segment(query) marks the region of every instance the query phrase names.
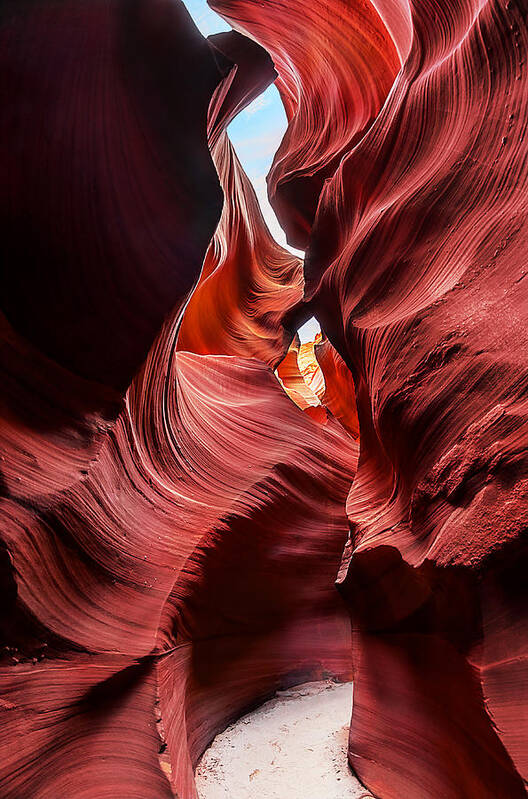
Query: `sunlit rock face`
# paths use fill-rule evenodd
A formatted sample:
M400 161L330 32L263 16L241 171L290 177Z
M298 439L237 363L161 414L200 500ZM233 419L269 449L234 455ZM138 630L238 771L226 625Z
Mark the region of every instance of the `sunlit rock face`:
M350 762L365 784L379 797L524 796L527 772L526 673L525 579L526 553L523 538L527 524L526 393L526 221L527 155L526 6L515 2L386 4L379 9L403 63L381 112L357 145L350 147L321 192L307 247L305 297L355 379L360 437L360 466L347 500L350 534L339 575L340 590L350 606L354 627L355 701L350 733ZM266 41L269 4L217 1L213 4L260 40ZM301 212L295 197L283 197L279 210L293 231ZM294 71L301 96L311 96L314 80L299 67ZM312 123L322 136L328 121L322 108L312 107ZM311 41L309 14L306 32L291 24L288 35ZM283 44L295 65L295 48L277 34L279 50ZM341 4L324 4L344 26ZM339 59L339 35L329 39ZM296 134L293 117L284 145ZM351 106L343 107L342 116L354 113Z
M527 56L526 8L519 2L276 2L217 0L210 3L241 31L203 39L178 0L120 2L6 2L0 10L3 169L0 475L1 693L0 795L9 799L196 797L193 769L204 748L227 723L281 687L329 676L355 680L348 760L365 786L382 799L514 799L525 795L527 771L526 529L528 525L526 442ZM290 122L269 177L270 195L292 242L307 248L305 264L274 243L225 130L230 120L276 78ZM314 312L326 335L301 345L293 328Z
M265 3L235 0L211 0L210 6L228 20L235 28L256 38L270 53L278 73L277 85L289 120L288 129L276 155L268 179L270 199L288 236L290 244L305 249L324 180L335 172L341 158L364 134L380 110L400 65L397 50L377 10L368 0L317 2L269 0Z
M216 48L236 65L218 88L210 104L208 123L208 140L224 193L225 199L222 215L206 255L199 283L188 304L178 336L178 349L203 354L217 354L253 356L273 366L281 360L292 336L282 323L286 314L301 302L303 295L302 262L275 242L265 224L255 192L238 159L226 131L226 127L236 113L262 92L277 76L270 57L263 49L247 38L233 32L210 37Z

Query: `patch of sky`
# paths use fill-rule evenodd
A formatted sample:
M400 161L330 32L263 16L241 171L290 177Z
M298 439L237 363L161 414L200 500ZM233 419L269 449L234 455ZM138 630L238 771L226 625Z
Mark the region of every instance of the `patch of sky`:
M312 317L300 327L297 332L301 343L305 343L314 341L318 333L321 333L321 329L319 324L315 317Z
M203 36L208 36L217 33L231 30L231 26L227 23L215 12L210 9L205 0L183 0L184 3L197 28L199 29Z
M266 177L276 152L287 127L286 115L277 88L273 84L242 111L237 116L228 127L228 133L241 163L255 189L266 224L277 242L302 258L304 253L291 247L287 244L285 235L269 203L267 194ZM204 36L231 30L230 26L217 14L210 9L205 0L184 0L186 6L197 27Z

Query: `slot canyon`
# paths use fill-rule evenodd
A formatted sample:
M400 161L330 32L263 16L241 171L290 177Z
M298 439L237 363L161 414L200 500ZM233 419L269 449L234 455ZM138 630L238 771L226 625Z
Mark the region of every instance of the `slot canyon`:
M527 795L528 765L528 118L528 0L208 0L228 29L204 37L181 0L4 0L0 6L1 117L0 428L0 799L198 799L194 771L216 735L257 707L306 683L336 683L331 701L346 721L348 768L365 796L381 799L520 799ZM267 194L289 245L274 239L227 128L272 85L279 91L287 125L267 175ZM298 331L314 318L322 331L305 341ZM353 708L338 703L353 682ZM260 797L291 797L268 791L261 777Z

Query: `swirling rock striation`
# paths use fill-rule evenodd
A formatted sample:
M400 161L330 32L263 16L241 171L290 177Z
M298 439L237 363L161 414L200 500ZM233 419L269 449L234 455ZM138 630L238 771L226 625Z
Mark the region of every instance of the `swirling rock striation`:
M273 243L226 133L228 122L276 76L269 57L237 32L203 41L179 1L6 3L0 11L3 193L1 346L0 577L4 600L0 623L1 794L7 798L196 797L192 769L216 731L276 688L327 674L356 680L348 759L368 790L385 799L525 797L527 738L526 532L528 511L526 321L528 112L526 8L520 0L454 0L291 3L215 0L213 6L270 51L290 123L269 178L270 194L292 241L308 246L305 265ZM327 337L311 346L292 341L291 319L315 311Z
M348 142L319 196L305 261L305 298L354 378L361 444L359 466L346 506L352 529L337 582L351 609L354 626L355 702L350 735L350 763L374 794L385 797L524 797L527 774L528 729L525 692L527 660L525 564L527 519L526 398L526 310L527 56L526 5L522 2L385 2L377 7L403 63L380 114L358 142ZM309 97L322 71L309 76L296 43L310 38L312 14L340 12L340 4L313 3L304 23L291 7L289 32L268 43L280 75L284 59L300 94ZM263 43L269 35L268 10L249 0L215 1L212 5ZM279 210L292 231L297 226L306 197L284 196ZM327 123L323 101L303 127L320 142ZM293 116L282 147L295 152ZM338 33L327 39L339 60ZM353 114L352 106L342 108L337 120Z
M27 505L10 499L2 503L2 531L16 589L11 597L7 632L10 642L1 670L5 751L0 773L4 796L93 796L96 792L130 796L171 795L167 776L178 795L194 796L192 766L216 731L255 699L293 681L329 672L345 677L350 674L349 622L331 584L347 534L342 509L358 450L338 425L321 429L290 402L268 368L257 361L174 352L174 326L170 326L128 393L125 407L84 478L45 503ZM159 375L160 356L169 366L168 376ZM46 724L31 721L46 712Z
M332 175L344 153L362 137L380 110L400 65L397 51L388 31L376 9L368 0L335 0L329 3L294 0L286 4L278 0L262 3L255 0L211 0L210 5L240 31L249 33L270 53L278 73L277 86L281 95L289 122L287 131L275 157L268 179L270 200L293 246L305 249L324 180Z
M527 496L526 423L526 291L523 281L526 257L526 29L519 5L492 3L413 6L413 46L385 108L364 140L344 161L323 194L306 269L307 294L316 298L326 331L357 377L361 442L360 468L346 505L353 529L339 578L357 620L355 704L350 737L350 761L364 782L380 796L525 796L528 727L525 716L511 711L524 703L521 688L528 658L528 642L519 615L524 582L518 570L526 557ZM346 209L354 209L336 239L328 235ZM405 746L393 736L396 720L406 719ZM388 692L383 672L397 675ZM446 756L448 740L457 757ZM370 607L365 595L379 598Z
M208 119L208 140L224 193L224 205L221 218L211 242L204 262L200 280L186 308L178 338L178 349L203 354L224 354L256 357L273 366L281 360L288 346L291 335L284 324L284 317L301 302L304 286L301 261L276 243L265 224L255 192L238 159L225 129L233 117L265 89L277 76L269 55L257 44L235 32L213 35L209 40L234 66L217 89L210 103Z
M7 799L111 796L138 797L195 797L193 766L207 744L229 719L280 687L330 674L346 679L352 674L349 614L333 586L347 532L344 502L356 468L358 445L335 420L319 426L291 402L267 364L281 359L288 345L282 317L303 292L300 262L276 246L265 228L252 191L223 132L228 120L274 75L259 48L235 35L207 44L198 36L181 4L152 1L129 4L33 3L6 6L1 19L7 115L3 131L15 155L9 165L4 244L13 268L6 276L0 357L3 381L1 441L0 572L4 602L0 622L1 795ZM220 186L209 154L205 113L210 97L209 136L226 195L223 219L241 215L240 228L219 223L229 254L212 269L222 270L214 335L188 324L194 313L192 301L181 314L220 215ZM177 351L187 325L200 353ZM244 269L250 256L251 280L239 295L235 289ZM38 185L28 185L41 161L44 173ZM247 297L247 315L237 313L239 296ZM143 41L140 62L126 58ZM204 310L208 290L196 293ZM185 127L177 117L187 102ZM34 132L41 124L45 133L42 143ZM207 257L200 286L207 286Z

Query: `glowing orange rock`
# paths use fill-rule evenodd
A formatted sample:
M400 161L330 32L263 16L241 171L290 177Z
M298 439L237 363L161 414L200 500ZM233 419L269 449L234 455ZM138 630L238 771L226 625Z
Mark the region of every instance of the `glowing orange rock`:
M178 349L203 354L225 354L257 357L273 366L282 358L291 337L283 325L284 315L302 299L303 282L301 261L276 243L265 224L255 192L234 151L225 129L231 118L265 88L276 76L271 59L259 46L236 33L215 35L212 40L235 64L217 90L209 110L208 132L212 155L218 171L225 198L222 215L206 256L200 281L185 311L178 340Z

